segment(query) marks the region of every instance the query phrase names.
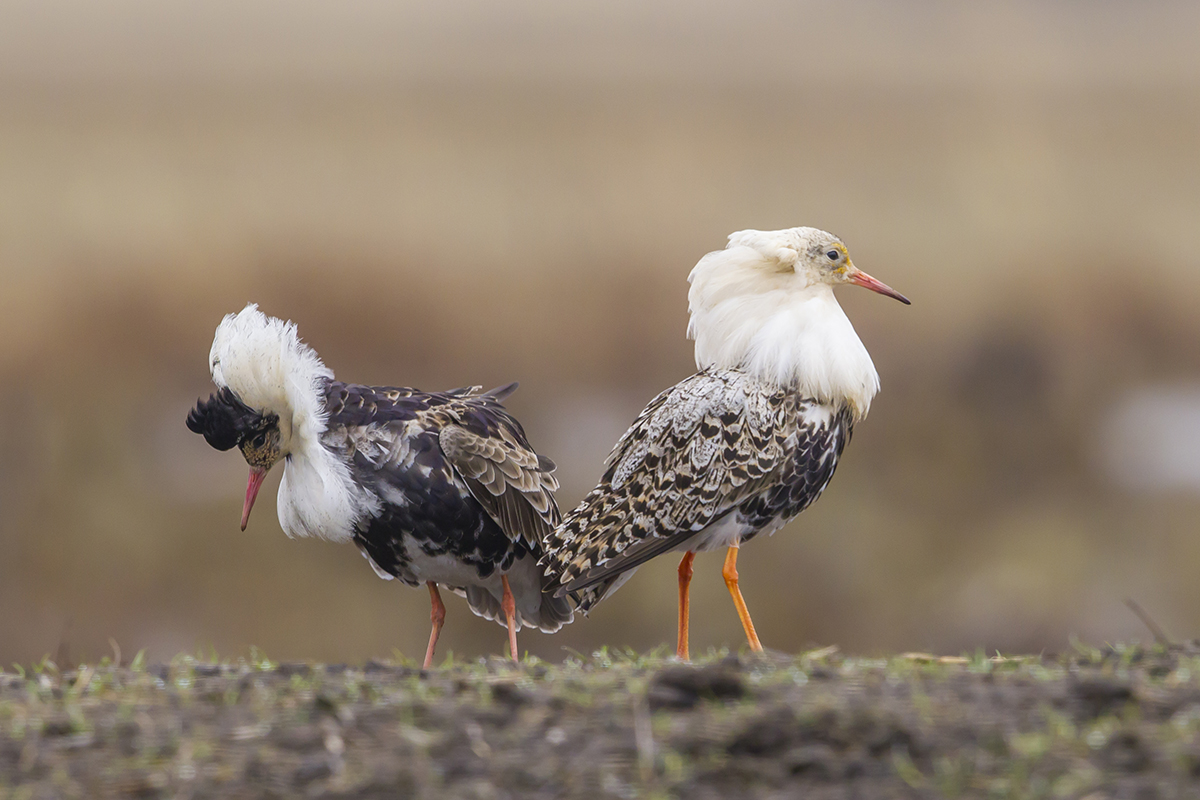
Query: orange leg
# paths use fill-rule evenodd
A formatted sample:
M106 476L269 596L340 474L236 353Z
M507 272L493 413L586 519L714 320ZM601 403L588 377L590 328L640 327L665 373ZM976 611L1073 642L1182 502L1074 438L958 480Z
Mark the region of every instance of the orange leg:
M689 587L693 572L694 552L689 551L683 557L678 567L679 583L679 611L677 649L677 657L682 660L689 660L689 624L690 610Z
M431 668L436 645L444 622L446 609L441 599L435 582L429 581L427 585L431 596L431 614L432 630L423 666L424 670Z
M734 602L736 609L745 631L751 650L760 653L763 649L759 640L749 613L738 587L738 573L736 567L739 546L735 545L728 548L727 555L722 572L725 582Z
M518 654L515 623L515 600L511 592L508 580L506 575L502 575L503 594L502 601L502 608L505 614L509 636L510 653L513 661L518 662Z

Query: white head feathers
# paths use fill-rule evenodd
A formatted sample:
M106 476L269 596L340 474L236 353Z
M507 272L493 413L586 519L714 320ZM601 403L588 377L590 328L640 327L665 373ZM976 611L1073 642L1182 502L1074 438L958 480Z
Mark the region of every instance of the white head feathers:
M334 376L310 347L299 340L295 324L264 315L254 304L248 304L240 313L227 315L218 326L210 353L210 369L215 384L231 389L244 404L257 411L274 413L279 417L280 453L286 457L278 495L277 510L281 526L289 536L316 536L335 541L350 541L356 521L374 509L377 503L364 489L353 483L347 466L320 442L327 425L321 382Z
M326 425L320 386L321 379L332 379L333 375L313 350L299 339L295 323L266 316L251 302L239 313L227 315L217 327L209 358L210 369L214 383L219 387L228 387L247 405L256 410L278 414L280 421L281 440L286 451L292 441L315 442Z
M726 249L705 254L689 275L689 336L696 341L695 354L698 368L740 369L769 384L790 388L823 402L847 404L857 419L865 416L879 387L879 378L868 353L833 295L833 286L850 281L861 274L851 263L842 242L830 234L813 228L802 227L772 232L748 230L731 234Z

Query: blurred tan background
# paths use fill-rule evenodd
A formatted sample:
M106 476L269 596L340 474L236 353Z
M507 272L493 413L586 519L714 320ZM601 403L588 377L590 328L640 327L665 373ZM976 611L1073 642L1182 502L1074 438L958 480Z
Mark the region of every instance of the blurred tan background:
M840 297L878 365L884 388L823 499L782 533L747 546L740 561L744 592L766 644L784 650L834 642L853 652L1063 649L1072 633L1092 641L1150 637L1121 601L1134 596L1176 637L1200 636L1200 5L1150 2L836 2L638 3L191 0L11 0L0 7L0 664L57 654L71 661L146 648L155 660L198 649L342 662L421 653L428 633L428 594L378 580L352 547L286 539L275 520L273 474L244 535L237 527L247 468L237 453L215 453L182 424L189 405L210 391L205 358L218 319L250 301L293 321L341 379L432 388L522 381L510 403L536 446L560 464L561 506L570 507L594 484L608 449L650 397L692 371L684 278L697 259L739 228L824 227L844 237L857 264L914 299L911 308L851 288ZM614 598L557 636L524 633L522 645L551 660L607 644L645 649L674 639L675 556L645 566ZM744 642L713 554L697 560L692 646ZM442 653L500 653L503 634L451 600Z

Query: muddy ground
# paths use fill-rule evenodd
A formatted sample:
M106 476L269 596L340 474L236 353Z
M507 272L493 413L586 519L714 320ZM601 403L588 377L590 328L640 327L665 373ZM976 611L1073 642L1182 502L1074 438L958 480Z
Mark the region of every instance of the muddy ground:
M891 798L895 797L1200 798L1200 644L1164 646L1075 647L1062 656L948 658L910 654L884 659L851 658L829 648L794 656L710 656L688 666L664 658L602 652L556 665L531 660L516 667L500 659L447 665L427 672L399 662L358 665L276 664L260 658L208 664L184 655L165 665L89 666L61 673L50 663L0 673L0 799L76 797L211 798L305 797L360 798Z

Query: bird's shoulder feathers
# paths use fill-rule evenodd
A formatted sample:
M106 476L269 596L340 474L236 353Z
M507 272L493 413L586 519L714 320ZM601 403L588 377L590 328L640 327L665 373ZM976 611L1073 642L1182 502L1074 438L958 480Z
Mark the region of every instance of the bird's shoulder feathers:
M460 483L510 538L524 541L540 552L545 535L559 523L559 513L553 494L558 488L553 461L534 452L520 423L499 402L516 388L514 383L482 394L477 386L444 392L425 392L403 387L371 387L362 385L331 383L326 393L329 412L329 438L337 440L337 446L375 471L379 481L401 483L416 470L422 470L427 478L435 472L455 483Z

